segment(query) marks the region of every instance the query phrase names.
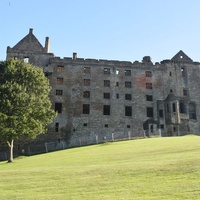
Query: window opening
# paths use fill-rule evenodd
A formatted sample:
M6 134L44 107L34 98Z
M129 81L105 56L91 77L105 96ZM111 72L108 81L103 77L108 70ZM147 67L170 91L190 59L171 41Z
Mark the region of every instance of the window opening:
M104 87L110 87L110 80L104 80Z
M132 107L130 106L125 106L125 116L132 116Z
M63 95L63 90L56 90L56 95L61 96Z
M110 115L110 105L104 105L103 108L103 115Z
M63 84L63 78L57 77L56 83L60 85Z
M104 93L103 97L105 98L103 99L110 99L110 93Z
M153 101L153 96L151 95L146 95L146 101Z
M59 113L62 113L62 103L55 103L55 111Z
M83 94L83 98L90 98L90 91L84 91Z
M153 117L153 107L147 107L147 117Z
M131 70L125 70L125 76L131 76Z
M90 105L88 104L83 104L83 114L89 114L90 112Z
M132 87L132 83L129 81L125 81L125 87L127 88L131 88Z

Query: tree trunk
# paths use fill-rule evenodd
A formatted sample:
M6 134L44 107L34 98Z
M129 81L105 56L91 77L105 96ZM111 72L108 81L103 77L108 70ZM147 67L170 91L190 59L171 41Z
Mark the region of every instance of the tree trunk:
M9 148L9 157L8 162L10 162L8 163L13 162L13 146L14 140L10 140L12 141L7 141Z

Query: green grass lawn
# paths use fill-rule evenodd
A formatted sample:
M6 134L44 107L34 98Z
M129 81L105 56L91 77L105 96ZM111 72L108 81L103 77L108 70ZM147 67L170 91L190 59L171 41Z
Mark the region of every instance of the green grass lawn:
M6 199L15 200L75 200L154 200L173 200L177 199L182 200L196 200L200 199L200 136L190 136L163 138L150 138L103 144L66 150L40 155L15 159L14 163L0 162L0 200Z

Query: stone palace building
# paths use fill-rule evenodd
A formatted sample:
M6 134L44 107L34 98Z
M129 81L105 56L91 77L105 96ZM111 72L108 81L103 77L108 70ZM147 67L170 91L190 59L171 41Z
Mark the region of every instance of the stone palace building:
M28 34L13 47L7 47L7 59L13 58L20 59L42 68L52 87L50 96L52 103L52 107L59 113L51 125L49 125L47 133L38 137L34 142L44 141L48 142L57 140L62 141L73 142L77 139L84 144L93 144L97 141L110 140L114 137L120 139L155 135L166 136L179 136L191 133L200 135L200 63L194 61L186 55L183 51L179 51L172 59L164 60L153 64L149 56L145 56L141 62L136 61L132 62L128 61L93 59L79 58L75 52L71 57L60 58L49 52L49 39L47 36L44 47L33 34L33 29L30 29Z

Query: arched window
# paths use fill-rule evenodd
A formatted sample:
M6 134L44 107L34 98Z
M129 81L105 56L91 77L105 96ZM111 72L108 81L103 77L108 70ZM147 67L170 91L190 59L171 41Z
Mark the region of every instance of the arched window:
M180 101L179 103L179 107L180 113L186 113L186 105L184 101Z
M196 107L194 103L190 103L189 106L189 118L192 119L196 119Z

